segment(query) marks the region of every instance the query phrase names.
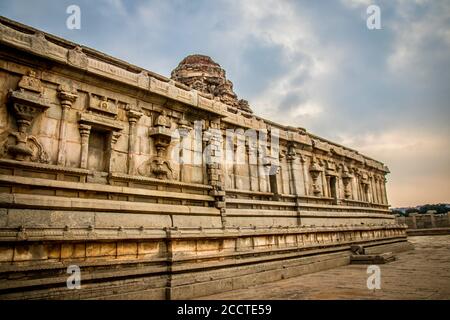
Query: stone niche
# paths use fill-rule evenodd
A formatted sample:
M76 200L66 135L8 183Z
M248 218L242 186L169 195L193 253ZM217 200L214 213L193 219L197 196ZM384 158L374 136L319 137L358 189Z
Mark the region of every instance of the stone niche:
M111 161L114 151L114 147L122 132L124 126L120 121L116 120L118 111L118 100L109 99L109 97L90 94L87 112L78 112L79 128L81 139L81 146L80 167L86 169L104 172L110 172L113 170Z
M6 132L6 137L2 137L1 147L2 157L9 158L20 161L26 161L48 163L50 158L43 146L35 136L31 134L31 128L36 118L48 109L51 105L47 98L43 95L43 87L39 78L37 78L36 73L31 70L28 74L23 76L18 84L18 89L14 91L10 90L8 94L8 101L10 109L16 121L17 127L17 131L10 131Z

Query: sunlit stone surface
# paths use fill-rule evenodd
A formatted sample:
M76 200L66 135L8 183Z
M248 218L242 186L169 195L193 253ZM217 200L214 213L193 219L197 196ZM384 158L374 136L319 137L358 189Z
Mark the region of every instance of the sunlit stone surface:
M251 112L251 103L238 99L223 69L209 57L198 55L188 56L174 70L170 79L92 50L6 19L0 18L0 298L68 298L167 299L192 298L348 264L351 252L350 245L359 244L369 249L408 249L404 225L397 224L389 211L385 184L386 166L355 151L309 133L304 129L277 124L259 117ZM68 265L80 266L81 274L81 289L67 289Z

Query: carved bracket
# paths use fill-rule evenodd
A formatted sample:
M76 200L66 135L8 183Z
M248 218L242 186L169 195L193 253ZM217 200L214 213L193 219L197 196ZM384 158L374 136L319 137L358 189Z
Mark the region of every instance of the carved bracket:
M10 91L8 96L12 111L16 119L18 131L10 132L2 144L2 151L5 156L10 155L16 160L49 163L49 158L42 145L35 136L28 133L32 122L38 115L44 112L51 106L50 102L43 96L43 87L40 80L36 76L35 71L30 71L28 74L23 76L18 85L19 89L15 91Z
M153 140L156 151L156 155L151 158L138 168L138 172L143 175L153 176L159 179L166 179L171 180L176 178L176 174L175 174L170 161L167 155L167 149L172 140L172 133L170 129L171 124L169 119L163 111L156 119L153 127L149 131L149 135Z
M319 187L318 180L319 176L322 171L322 169L317 162L316 158L313 158L312 161L311 165L309 170L313 181L313 193L318 196L321 194L321 191Z

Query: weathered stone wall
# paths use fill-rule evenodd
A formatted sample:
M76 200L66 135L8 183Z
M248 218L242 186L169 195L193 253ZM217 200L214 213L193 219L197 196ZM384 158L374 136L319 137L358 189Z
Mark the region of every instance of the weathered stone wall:
M186 85L1 17L0 29L0 297L40 298L44 297L67 298L183 298L234 288L257 281L279 277L287 264L286 276L347 263L351 243L360 243L366 246L403 244L406 240L405 226L396 224L389 212L385 186L386 166L352 150L308 133L303 129L282 126L254 115L240 102L225 104L232 95L229 80L221 82L222 88L213 95L192 89ZM69 264L78 264L83 272L83 290L70 291L65 287L66 269ZM247 132L264 132L269 138L264 141L254 140Z

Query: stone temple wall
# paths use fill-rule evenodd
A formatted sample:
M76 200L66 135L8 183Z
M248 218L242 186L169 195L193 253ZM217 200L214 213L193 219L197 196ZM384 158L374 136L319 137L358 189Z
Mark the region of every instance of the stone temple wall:
M245 100L238 100L220 67L208 57L194 56L180 64L169 79L87 48L0 17L0 298L188 298L242 287L254 283L274 280L348 263L351 244L361 244L375 251L379 248L402 249L406 243L405 225L398 225L389 213L385 182L388 171L384 165L355 151L313 135L303 129L280 125L254 115ZM68 290L66 286L68 265L78 265L82 272L82 290Z

